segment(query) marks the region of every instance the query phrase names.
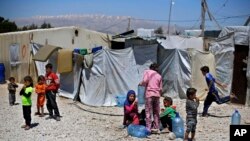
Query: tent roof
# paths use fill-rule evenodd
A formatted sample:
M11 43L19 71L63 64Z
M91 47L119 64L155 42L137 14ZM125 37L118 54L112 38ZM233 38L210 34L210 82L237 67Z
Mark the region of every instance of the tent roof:
M47 60L53 52L59 50L57 49L61 49L61 47L58 47L50 45L46 45L44 46L34 55L33 60L37 61L41 61L43 62L47 61Z

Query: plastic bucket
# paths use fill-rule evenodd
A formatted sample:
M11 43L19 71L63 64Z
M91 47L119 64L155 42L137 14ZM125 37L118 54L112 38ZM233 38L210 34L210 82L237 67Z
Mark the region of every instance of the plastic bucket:
M0 63L0 84L6 83L5 82L5 67L3 63Z

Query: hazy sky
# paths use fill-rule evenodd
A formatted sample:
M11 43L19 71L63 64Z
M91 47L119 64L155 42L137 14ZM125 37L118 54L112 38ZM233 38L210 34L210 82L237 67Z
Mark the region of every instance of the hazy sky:
M51 16L71 14L101 14L117 16L130 16L141 19L168 20L169 10L171 0L0 0L0 16L2 16L9 19L24 18L35 16ZM247 16L241 16L244 15L250 15L250 0L207 0L210 10L221 25L243 25L247 18ZM202 0L173 0L171 23L173 24L184 25L188 24L190 25L198 23L194 20L199 20L201 8L200 4ZM212 26L215 24L211 24Z

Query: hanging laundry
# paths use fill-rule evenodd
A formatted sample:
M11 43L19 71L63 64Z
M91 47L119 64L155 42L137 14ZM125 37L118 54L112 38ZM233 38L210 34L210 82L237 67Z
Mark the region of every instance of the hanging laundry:
M81 55L85 55L88 54L87 49L80 49L80 53Z
M96 47L92 48L92 53L96 53L98 51L102 49L102 46L98 46L100 47Z
M78 48L74 49L74 53L80 54L80 50L81 49Z

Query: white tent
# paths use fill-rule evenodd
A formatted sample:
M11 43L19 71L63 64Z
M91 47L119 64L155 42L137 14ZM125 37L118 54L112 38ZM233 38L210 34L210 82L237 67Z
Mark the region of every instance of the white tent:
M248 57L250 54L250 26L233 26L229 27L225 27L221 32L217 41L211 45L210 50L215 56L216 68L216 72L218 80L228 84L226 91L220 90L224 95L228 95L232 92L238 95L240 103L250 106L250 58Z
M148 68L151 63L156 62L160 63L160 72L162 75L164 83L164 96L168 95L174 98L186 98L185 92L188 87L194 86L198 89L200 98L204 98L205 93L204 89L206 85L199 68L205 64L214 68L213 59L213 55L199 51L203 47L198 45L203 45L199 37L197 40L188 38L183 38L183 44L180 44L179 40L176 41L179 43L179 49L175 49L170 46L163 46L159 43L165 42L168 44L174 44L175 40L162 40L157 44L145 45L129 44L132 46L126 49L114 50L105 48L94 54L93 61L93 66L90 68L83 67L81 74L81 80L76 80L74 76L74 81L80 82L76 87L79 92L75 93L75 88L73 94L67 94L63 96L72 98L73 97L77 98L79 94L80 101L86 104L94 106L113 106L117 104L115 97L119 95L125 96L128 90L132 89L137 91L137 87L142 78L143 71ZM188 49L183 45L188 45L187 42L191 42L192 39L199 44L192 44L198 48ZM79 69L75 75L79 76Z

